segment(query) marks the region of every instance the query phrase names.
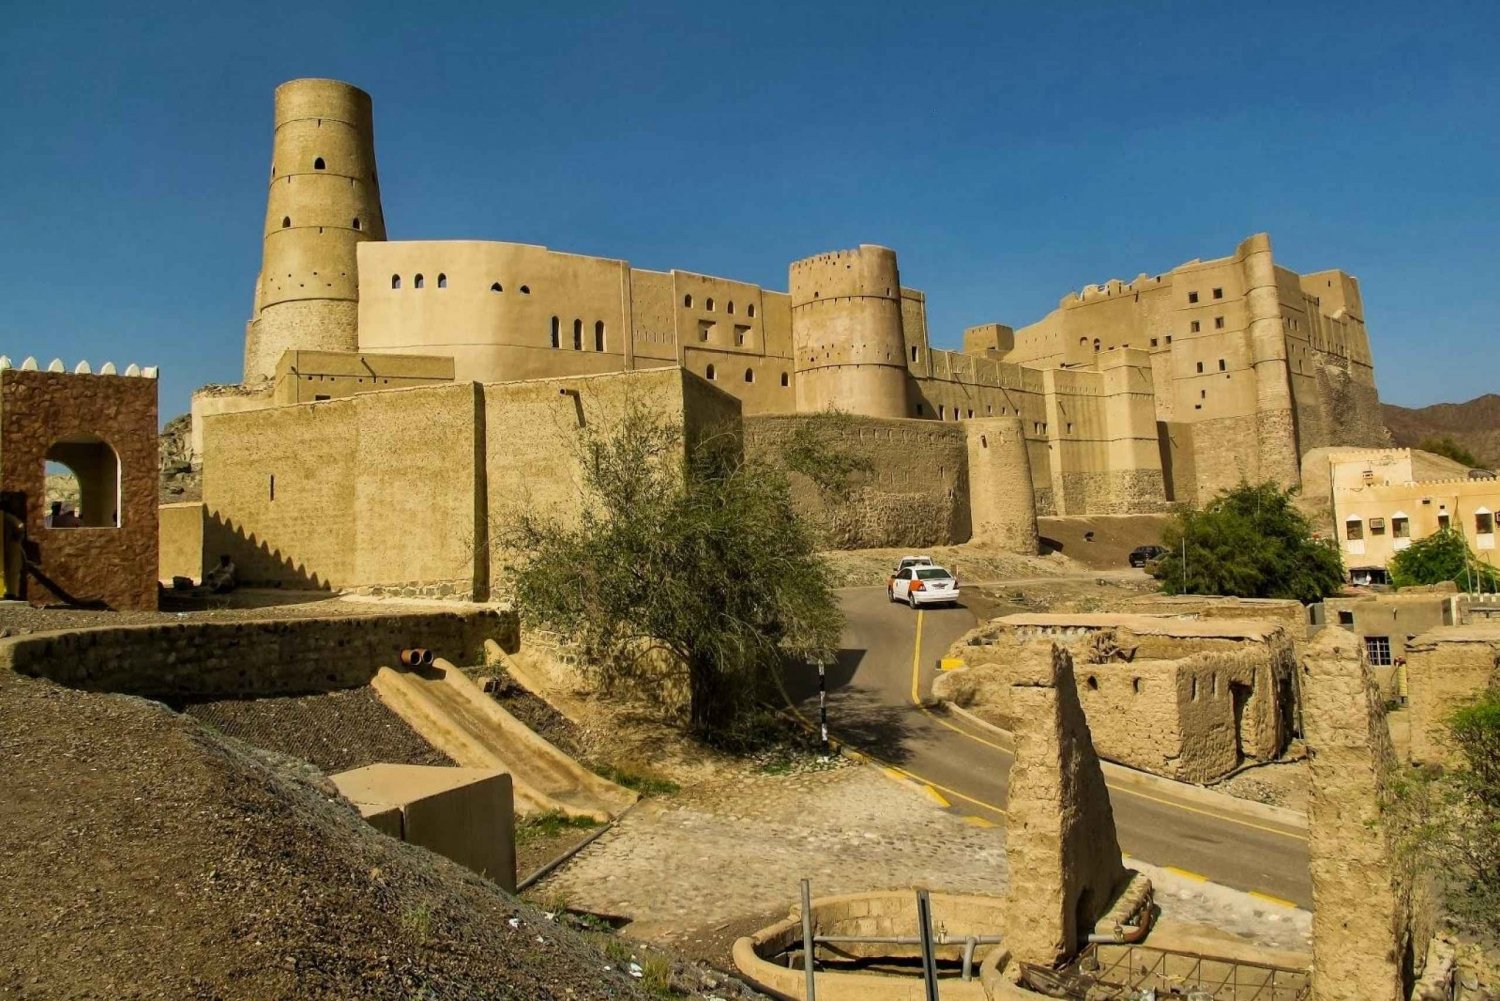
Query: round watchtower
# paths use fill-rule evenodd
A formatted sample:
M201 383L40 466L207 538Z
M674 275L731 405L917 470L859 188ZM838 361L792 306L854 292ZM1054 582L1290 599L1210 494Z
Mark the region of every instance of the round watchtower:
M279 85L275 97L275 127L261 271L256 288L255 309L247 331L244 378L247 385L273 377L278 358L288 349L357 351L358 276L356 251L360 241L385 239L385 226L380 201L373 141L372 103L368 94L349 84L327 79L298 79Z
M859 415L893 418L907 417L905 345L901 315L900 282L895 251L880 246L862 245L856 249L831 252L794 262L789 270L797 409L803 413L832 408Z

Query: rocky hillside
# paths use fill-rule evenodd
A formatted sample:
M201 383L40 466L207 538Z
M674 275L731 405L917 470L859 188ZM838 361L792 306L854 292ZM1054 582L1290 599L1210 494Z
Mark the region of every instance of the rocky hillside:
M0 994L6 997L152 999L327 999L581 1001L656 997L582 933L563 926L447 860L378 834L311 766L244 746L156 703L129 697L83 693L0 670L0 886ZM752 995L724 978L698 969L676 996L740 1001Z
M1396 444L1402 447L1416 447L1426 439L1451 437L1455 442L1472 452L1484 464L1492 468L1500 464L1500 394L1487 394L1464 403L1456 404L1439 404L1417 409L1406 408L1390 404L1382 404L1384 421Z

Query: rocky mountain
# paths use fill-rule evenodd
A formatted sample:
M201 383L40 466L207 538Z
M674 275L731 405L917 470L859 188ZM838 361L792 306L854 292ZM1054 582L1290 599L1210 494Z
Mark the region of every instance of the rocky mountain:
M1384 421L1396 444L1402 447L1416 447L1426 439L1451 437L1455 442L1472 452L1483 464L1493 467L1500 463L1500 394L1487 394L1464 403L1454 404L1446 403L1415 409L1388 404L1382 404Z

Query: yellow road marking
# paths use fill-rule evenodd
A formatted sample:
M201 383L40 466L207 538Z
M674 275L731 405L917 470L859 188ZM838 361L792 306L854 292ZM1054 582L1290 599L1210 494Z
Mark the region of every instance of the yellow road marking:
M905 777L898 771L890 767L882 767L882 772L892 779L899 781L905 781Z
M1295 902L1257 891L1248 891L1250 896L1279 906L1294 908L1298 906Z
M924 790L928 796L934 800L939 806L945 809L950 807L951 803L938 792L931 784L926 784Z
M963 820L970 825L979 828L993 828L997 826L995 823L985 818L975 815L964 815Z
M1209 882L1208 877L1202 875L1191 871L1174 866L1166 866L1163 868L1167 871L1196 882Z
M911 699L914 704L920 705L920 657L924 615L924 611L919 609L916 616L915 637L912 666L912 684Z

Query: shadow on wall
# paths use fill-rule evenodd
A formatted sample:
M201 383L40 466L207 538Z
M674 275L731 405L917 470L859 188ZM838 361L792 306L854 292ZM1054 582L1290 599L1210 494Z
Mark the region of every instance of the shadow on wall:
M205 566L214 566L220 554L228 554L237 566L240 586L285 587L304 590L331 590L334 584L326 578L311 572L302 564L237 526L213 511L205 516L203 541Z

